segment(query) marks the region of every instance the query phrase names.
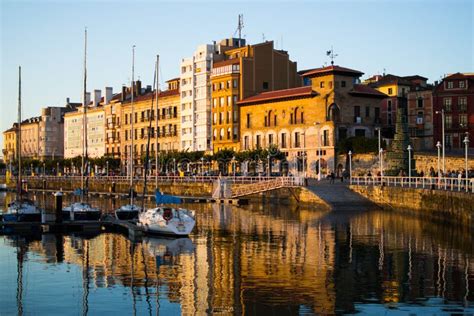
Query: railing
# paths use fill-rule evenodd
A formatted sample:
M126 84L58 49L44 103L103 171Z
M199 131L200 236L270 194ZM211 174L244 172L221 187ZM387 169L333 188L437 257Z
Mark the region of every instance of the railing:
M248 185L243 185L232 187L232 198L233 198L264 192L276 189L288 187L296 187L304 185L304 179L297 177L276 177L272 178L266 178L262 181L252 183Z
M466 180L466 178L458 179L460 178L430 177L398 177L386 176L382 177L378 176L356 176L351 178L350 183L354 185L365 185L401 187L407 188L430 189L465 192L474 193L474 178L470 178Z
M226 179L227 182L234 184L248 184L264 182L264 181L277 180L286 185L297 186L305 185L303 178L297 177L259 177L229 176L227 177L221 177ZM219 178L219 176L205 176L198 175L194 176L158 176L158 183L211 183ZM60 181L80 181L81 179L80 175L68 176L61 176L39 175L37 176L24 176L21 178L25 181L38 180L45 180L49 182ZM94 176L89 178L89 182L107 182L126 183L130 181L130 176ZM134 182L143 182L144 178L141 176L134 176ZM147 176L148 183L154 183L156 177L152 175L153 176ZM14 176L11 181L16 181Z

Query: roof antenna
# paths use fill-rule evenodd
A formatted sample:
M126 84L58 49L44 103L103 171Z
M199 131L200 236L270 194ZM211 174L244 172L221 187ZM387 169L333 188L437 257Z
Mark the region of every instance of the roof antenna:
M241 32L244 26L243 19L243 14L239 14L238 19L238 25L237 29L239 37L239 47L240 45L240 41L242 37L241 36Z
M387 75L386 74L386 68L383 68L383 76Z
M265 35L266 34L262 33L262 42L265 42L266 38L265 39Z
M339 54L335 54L332 46L331 45L331 50L327 51L326 54L326 55L330 57L331 61L331 65L334 65L334 60L338 55Z

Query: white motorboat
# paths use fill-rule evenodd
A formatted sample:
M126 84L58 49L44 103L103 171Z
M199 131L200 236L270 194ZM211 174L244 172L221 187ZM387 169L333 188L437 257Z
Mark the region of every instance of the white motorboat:
M26 199L16 200L8 205L7 213L3 214L3 222L37 222L41 221L41 209L35 205L33 201Z
M138 218L138 214L142 211L142 208L134 204L126 204L128 205L124 205L119 208L115 210L115 215L116 219L121 220L131 220L136 219Z
M177 209L169 207L160 206L155 208L149 209L145 212L140 213L138 219L138 223L147 233L174 236L186 236L190 234L195 225L195 212L181 208Z
M99 220L101 217L101 213L99 209L91 206L90 204L82 202L76 202L64 208L62 212L63 220L71 220L75 221L88 220Z

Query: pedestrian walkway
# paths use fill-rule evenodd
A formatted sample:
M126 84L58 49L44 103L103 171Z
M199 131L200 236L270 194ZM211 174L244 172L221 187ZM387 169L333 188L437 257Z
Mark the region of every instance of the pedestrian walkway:
M329 180L324 180L318 181L310 180L307 188L324 201L331 207L333 211L358 211L376 208L379 208L376 204L359 194L349 189L348 183L342 183L337 181L331 184Z

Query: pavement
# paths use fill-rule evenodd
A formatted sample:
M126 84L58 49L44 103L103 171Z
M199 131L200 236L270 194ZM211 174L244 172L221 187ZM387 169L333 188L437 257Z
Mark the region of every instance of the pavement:
M349 189L348 183L342 183L336 179L334 184L325 179L320 181L310 180L308 184L307 189L314 193L331 206L333 211L360 211L379 208L376 204L359 194Z

